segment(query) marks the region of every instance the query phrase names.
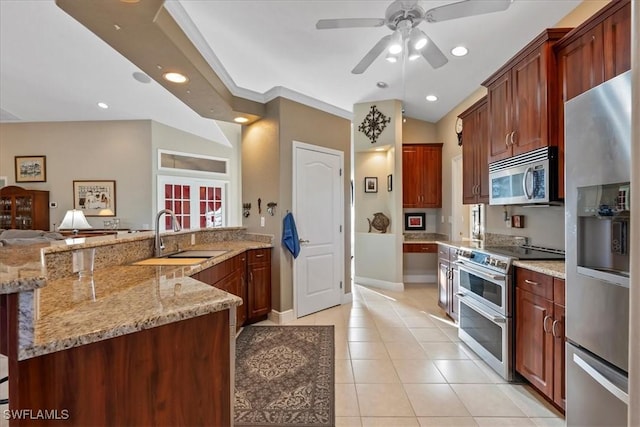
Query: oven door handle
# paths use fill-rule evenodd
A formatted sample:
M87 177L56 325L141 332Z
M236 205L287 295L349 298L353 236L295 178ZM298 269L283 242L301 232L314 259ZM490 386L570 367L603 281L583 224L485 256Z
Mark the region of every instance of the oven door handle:
M482 278L490 280L496 280L503 281L507 278L503 275L496 275L481 271L471 267L467 264L459 260L452 263L461 267L462 267L469 272Z
M506 323L506 319L505 317L492 314L488 313L477 305L478 304L474 304L469 300L465 299L464 303L478 313L487 319L495 323ZM465 298L466 294L461 292L457 292L456 295L460 298Z
M528 200L532 199L532 193L529 192L529 189L527 183L528 183L527 179L529 175L531 175L532 183L532 188L533 186L534 188L533 178L534 180L533 173L533 169L532 167L528 167L525 171L523 178L523 190L525 195ZM532 189L533 192L533 188Z

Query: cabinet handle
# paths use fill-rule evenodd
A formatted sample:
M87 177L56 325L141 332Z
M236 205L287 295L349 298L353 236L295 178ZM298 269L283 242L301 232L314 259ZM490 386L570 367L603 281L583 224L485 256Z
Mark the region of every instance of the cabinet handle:
M543 320L543 328L544 332L548 334L549 332L548 328L547 327L547 320L551 319L553 318L549 315L546 315Z
M509 134L508 132L505 136L505 145L508 149L509 145L508 138L509 138Z
M524 282L531 285L539 286L540 284L540 283L526 279L525 278Z
M512 147L515 143L514 141L515 131L512 131L510 135L510 145L512 145Z
M551 329L553 337L557 338L561 338L562 337L561 335L557 335L555 329L557 324L561 322L558 320L554 320L552 324L552 328Z
M256 254L255 256L256 258L260 258L264 256L264 254Z

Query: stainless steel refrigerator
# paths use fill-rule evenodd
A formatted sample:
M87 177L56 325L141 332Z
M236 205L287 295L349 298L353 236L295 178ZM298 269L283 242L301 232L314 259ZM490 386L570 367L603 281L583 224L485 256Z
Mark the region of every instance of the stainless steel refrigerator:
M565 104L565 157L566 179L565 199L566 287L566 417L568 426L627 426L628 387L629 301L629 253L631 149L631 70L576 97Z

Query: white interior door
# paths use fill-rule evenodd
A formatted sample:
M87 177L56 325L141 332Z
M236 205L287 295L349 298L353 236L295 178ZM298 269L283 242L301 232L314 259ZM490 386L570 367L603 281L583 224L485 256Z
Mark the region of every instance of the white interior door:
M342 174L343 160L343 152L302 143L294 142L293 149L293 213L301 245L301 252L294 262L294 295L297 318L340 304L344 277L344 246L343 229L344 209L343 178Z

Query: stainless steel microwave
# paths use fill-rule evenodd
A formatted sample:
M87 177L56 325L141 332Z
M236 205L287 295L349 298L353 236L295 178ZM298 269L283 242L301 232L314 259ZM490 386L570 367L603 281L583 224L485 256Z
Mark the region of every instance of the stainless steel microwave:
M558 172L556 147L544 147L520 155L494 162L489 165L490 205L531 204L543 204L557 201Z

